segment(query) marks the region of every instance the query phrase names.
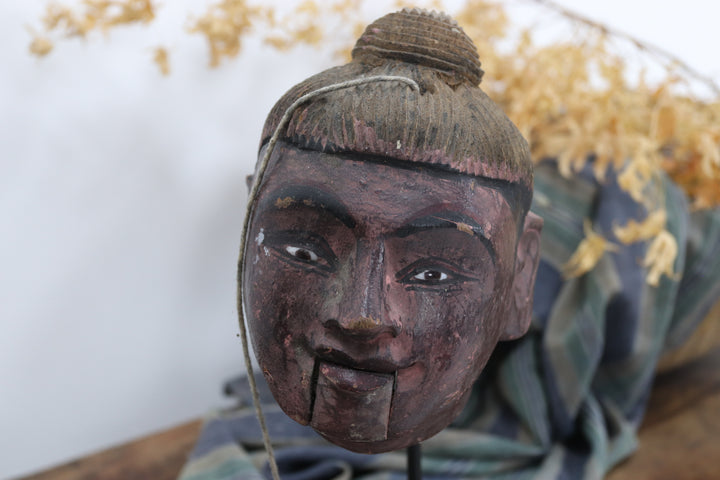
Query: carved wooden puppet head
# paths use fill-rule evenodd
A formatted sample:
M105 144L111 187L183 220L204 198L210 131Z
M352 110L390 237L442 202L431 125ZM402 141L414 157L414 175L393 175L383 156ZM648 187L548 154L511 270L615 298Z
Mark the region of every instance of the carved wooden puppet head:
M279 405L293 420L310 425L331 442L357 452L378 453L408 446L430 437L448 425L464 406L470 390L498 341L517 338L526 332L530 322L533 285L538 262L541 219L527 212L532 195L532 167L527 143L503 112L478 88L482 73L475 46L453 20L442 14L406 10L385 16L369 26L357 42L350 63L318 74L293 87L274 107L265 124L260 157L272 149L252 206L243 260L244 308L257 360ZM323 87L366 78L368 83L349 85L297 102L300 97ZM269 142L276 129L278 142Z

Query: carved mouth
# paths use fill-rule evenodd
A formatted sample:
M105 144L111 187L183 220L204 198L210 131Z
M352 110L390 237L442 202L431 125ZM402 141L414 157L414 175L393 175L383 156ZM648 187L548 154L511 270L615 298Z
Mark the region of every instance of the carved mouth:
M364 442L375 442L387 439L391 404L394 395L396 374L362 370L316 359L310 425L319 433L334 443L342 444L343 441Z
M396 374L397 371L407 367L398 365L394 362L378 358L371 358L360 360L354 358L344 352L327 347L320 347L315 352L315 356L318 361L334 364L343 367L370 373L389 374Z
M406 395L411 392L423 382L426 374L426 368L423 362L414 362L406 366L380 358L364 359L360 360L342 351L326 347L320 347L313 350L314 364L311 386L310 415L309 423L313 429L330 441L346 448L357 449L359 444L387 441L391 435L390 415L397 392ZM366 451L361 449L353 451Z
M394 373L388 374L368 371L350 368L335 364L324 362L320 362L318 368L318 379L326 379L326 384L332 384L333 388L347 392L353 392L359 395L365 395L384 388L390 382L394 382L395 377Z

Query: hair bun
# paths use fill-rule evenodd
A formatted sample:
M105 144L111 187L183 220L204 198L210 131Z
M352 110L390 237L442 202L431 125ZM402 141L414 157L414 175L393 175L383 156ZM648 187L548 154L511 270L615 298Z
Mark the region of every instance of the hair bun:
M447 75L461 79L475 85L480 83L483 73L477 51L472 41L454 19L443 13L414 8L389 14L370 24L358 40L352 52L353 61L376 63L378 59L397 59L405 62L418 64L438 70Z

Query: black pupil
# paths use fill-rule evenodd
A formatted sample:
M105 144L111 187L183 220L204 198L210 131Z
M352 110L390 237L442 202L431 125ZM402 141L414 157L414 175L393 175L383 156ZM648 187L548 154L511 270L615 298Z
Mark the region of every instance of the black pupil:
M441 272L437 271L429 271L425 272L424 276L426 280L437 280L441 278Z
M312 260L312 256L311 256L310 252L304 249L298 249L295 254L295 256L299 259L304 261L308 261Z

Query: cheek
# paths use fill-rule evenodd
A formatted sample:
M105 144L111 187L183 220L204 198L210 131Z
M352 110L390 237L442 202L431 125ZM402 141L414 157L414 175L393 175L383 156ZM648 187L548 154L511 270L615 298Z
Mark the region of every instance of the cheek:
M428 362L428 372L437 372L443 374L452 369L463 369L468 365L475 366L487 356L483 352L493 349L499 334L499 329L496 321L494 304L483 289L465 286L448 293L408 291L401 286L397 296L400 300L393 305L406 315L402 317L413 344L413 357L418 361Z
M318 320L318 316L324 300L325 278L318 273L309 273L279 261L272 255L265 255L261 246L253 249L252 255L259 254L258 260L247 264L245 269L246 307L249 311L248 320L256 352L260 352L260 342L263 348L292 348L307 327Z
M482 295L473 289L466 289L462 293L456 292L454 296L423 295L417 304L419 314L412 330L413 340L413 354L417 367L398 376L396 423L403 428L416 428L420 425L436 422L438 429L448 424L464 405L463 400L480 373L496 344L499 334L497 326L491 317L493 312L492 302L477 300Z
M307 347L306 336L308 326L318 321L317 306L320 302L321 284L316 280L308 281L306 272L299 272L276 260L271 255L256 262L247 262L244 275L247 322L257 362L274 396L285 413L301 424L307 424L310 420L312 374L314 366L314 360Z

